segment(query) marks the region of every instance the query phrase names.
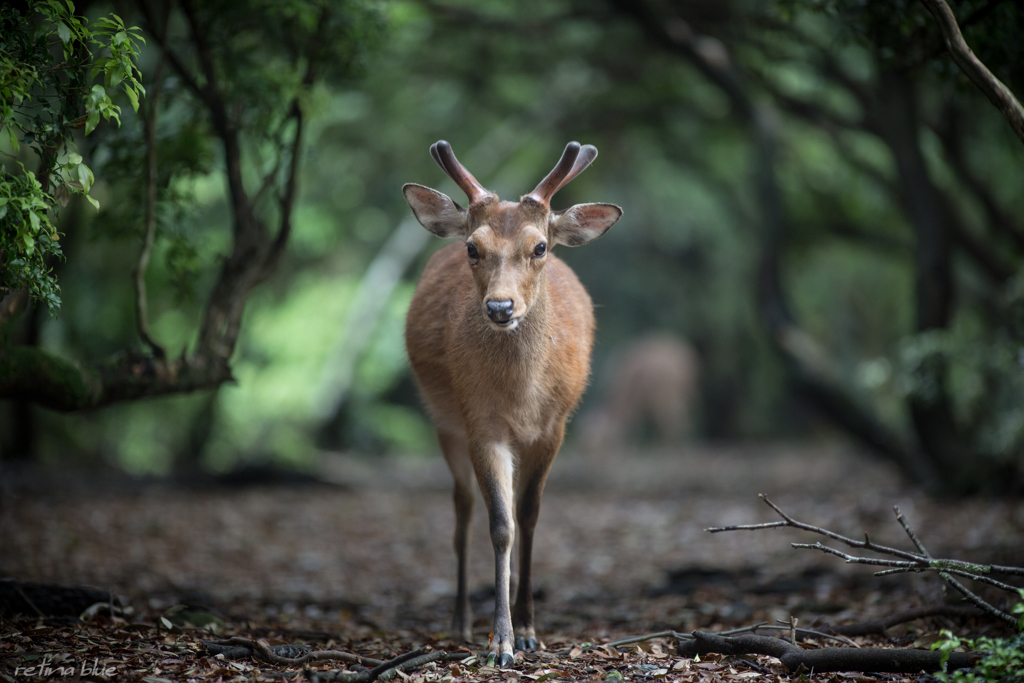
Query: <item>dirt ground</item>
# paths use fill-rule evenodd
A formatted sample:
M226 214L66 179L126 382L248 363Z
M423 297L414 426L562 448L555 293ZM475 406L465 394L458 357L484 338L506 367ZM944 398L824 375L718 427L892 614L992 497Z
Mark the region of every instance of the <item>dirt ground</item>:
M790 529L709 534L708 526L773 521L778 518L757 496L763 492L794 518L858 538L867 530L875 542L911 549L891 510L898 504L933 555L1024 566L1024 500L935 500L903 484L891 468L843 446L827 444L726 444L631 452L599 462L566 452L559 457L545 493L535 546L538 634L548 652L586 642L599 643L661 630L716 630L797 617L802 625L866 621L904 608L940 602L946 597L938 578L926 574L872 578L870 569L789 544L823 539ZM147 484L118 485L63 471L6 482L0 512L0 578L71 585L88 584L124 597L133 614L88 624L98 643L122 625L153 624L164 610L183 603L219 616L221 633L382 655L425 644L455 648L446 638L455 588L450 482L442 459L369 459L328 456L320 476L334 484L234 486ZM284 672L301 677L301 667L226 667L197 652L200 635L159 633L153 656L108 657L128 679L267 679ZM11 681L16 664L35 650L58 653L82 628L27 627L32 615L1 622L0 672ZM470 569L477 649L486 645L493 605L493 564L483 506L478 502L473 529ZM666 639L645 644L619 666L626 677L692 681L728 677L728 666L706 670L681 665ZM935 618L893 628L886 642L907 646L944 627L971 634L993 630L982 621ZM611 665L581 659L572 675L534 654L516 668L600 679ZM453 680L484 680L487 675L458 668L443 673ZM497 681L520 675L493 671Z

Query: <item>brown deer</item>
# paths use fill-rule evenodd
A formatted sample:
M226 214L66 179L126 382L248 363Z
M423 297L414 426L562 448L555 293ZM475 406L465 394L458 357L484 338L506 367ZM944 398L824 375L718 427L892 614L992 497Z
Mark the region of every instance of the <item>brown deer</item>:
M430 146L432 157L469 197L466 209L435 189L407 183L402 190L418 221L435 236L462 239L436 252L426 265L409 309L406 326L406 342L410 361L431 415L443 453L453 477L456 524L454 542L458 567L453 631L471 641L472 624L467 591L468 530L474 503L474 474L487 508L495 560L496 603L489 659L504 667L513 662L513 649L537 648L531 580L532 542L546 477L563 440L566 421L580 399L588 379L594 324L592 301L570 268L551 253L554 245L581 246L601 236L619 219L623 210L612 204L581 204L562 211L551 211L550 198L597 158L596 147L569 142L558 164L531 193L514 202L501 201L484 187L459 163L446 140ZM517 525L520 533L519 580L514 611L510 609L511 551Z
M598 407L583 415L577 424L582 430L584 451L595 457L609 457L640 427L649 421L661 443L676 445L689 428L699 396L700 359L696 351L685 339L670 334L651 334L633 341L606 372L612 379Z

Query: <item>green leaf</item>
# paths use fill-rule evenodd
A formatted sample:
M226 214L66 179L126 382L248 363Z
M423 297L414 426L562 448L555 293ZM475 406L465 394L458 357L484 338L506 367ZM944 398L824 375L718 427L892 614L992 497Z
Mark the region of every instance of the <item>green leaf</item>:
M89 190L94 180L93 172L84 164L80 164L77 168L77 174L79 182L83 185L83 191L87 193Z
M57 32L59 37L63 43L67 44L71 38L71 34L70 30L64 22L58 22L57 27Z
M40 225L40 218L38 214L34 211L30 211L28 215L32 228L34 232L38 232Z
M134 111L137 112L139 107L139 101L137 93L130 87L126 87L125 91L130 101Z
M76 153L70 153L68 159L68 163L71 165L76 165L81 164L83 160L82 156Z
M92 204L97 211L99 211L100 207L100 203L94 198L92 196L86 195L86 199Z
M14 128L14 124L9 124L7 127L12 147L15 154L19 153L20 148Z

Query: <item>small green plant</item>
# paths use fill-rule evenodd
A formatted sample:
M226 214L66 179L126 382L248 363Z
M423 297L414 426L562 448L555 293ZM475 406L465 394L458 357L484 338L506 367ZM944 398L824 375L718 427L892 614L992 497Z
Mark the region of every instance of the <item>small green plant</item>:
M99 204L89 193L94 181L93 173L76 151L75 132L80 129L88 136L102 119L120 122L120 109L111 99L111 94L122 89L134 110L144 92L136 62L139 56L138 43L144 41L136 27L126 27L120 18L112 14L92 22L76 14L71 0L35 0L22 9L6 4L0 8L0 133L9 144L11 152L0 152L9 162L0 165L0 297L13 290L25 288L34 300L46 304L52 314L60 307L59 288L49 264L62 257L55 216L72 194L82 194L98 209ZM36 171L28 170L19 158L23 145L35 153Z
M1022 601L1012 608L1012 613L1021 615L1018 621L1018 634L1009 638L995 638L983 637L976 639L961 638L946 630L941 631L943 639L933 645L932 649L940 650L942 654L942 670L934 676L944 683L995 683L1024 681L1024 590L1019 590ZM951 673L947 671L947 664L950 654L961 647L967 650L984 653L983 657L977 662L972 670L958 670Z

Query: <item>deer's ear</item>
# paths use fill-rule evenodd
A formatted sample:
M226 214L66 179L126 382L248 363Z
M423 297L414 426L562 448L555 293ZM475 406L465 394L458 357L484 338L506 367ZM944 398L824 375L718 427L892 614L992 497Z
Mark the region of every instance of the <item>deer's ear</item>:
M461 236L465 236L466 232L468 212L443 193L421 185L410 183L403 186L403 193L406 200L420 224L436 236L444 238Z
M622 214L622 209L617 205L605 203L592 203L575 205L563 211L550 214L550 220L552 239L557 243L572 247L584 245L596 239L602 235L613 225L618 221Z

